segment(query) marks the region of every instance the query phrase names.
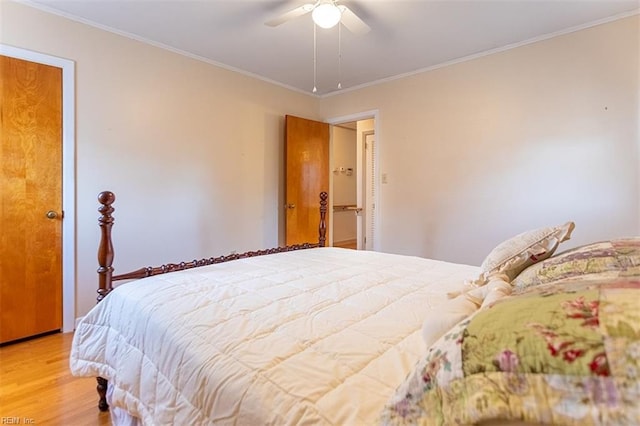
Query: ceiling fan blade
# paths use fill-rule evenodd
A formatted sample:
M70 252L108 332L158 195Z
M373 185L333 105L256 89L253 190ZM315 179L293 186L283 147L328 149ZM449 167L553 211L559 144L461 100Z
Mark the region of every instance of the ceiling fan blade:
M341 23L350 31L355 34L360 35L364 35L370 31L370 27L363 21L352 11L347 7L343 5L338 6L342 12Z
M314 7L314 4L304 4L281 15L264 23L265 25L273 27L280 25L288 21L304 15L312 11Z

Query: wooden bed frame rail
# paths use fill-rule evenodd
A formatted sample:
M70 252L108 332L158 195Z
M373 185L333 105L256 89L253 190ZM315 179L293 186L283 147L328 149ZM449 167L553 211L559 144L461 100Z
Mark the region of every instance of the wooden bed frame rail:
M100 206L98 210L101 215L98 220L101 231L101 236L98 251L98 291L97 302L103 300L113 289L113 281L137 279L165 273L225 262L238 259L270 254L325 246L326 240L326 220L328 193L320 192L320 221L318 231L318 242L292 245L229 255L177 263L171 263L155 267L145 267L129 272L117 275L113 275L114 268L112 266L114 258L114 252L111 231L114 221L113 215L114 209L112 205L116 198L114 193L110 191L103 191L97 196ZM98 406L101 411L106 411L109 407L106 400L106 394L108 381L101 377L97 377L97 391L99 395L99 401Z

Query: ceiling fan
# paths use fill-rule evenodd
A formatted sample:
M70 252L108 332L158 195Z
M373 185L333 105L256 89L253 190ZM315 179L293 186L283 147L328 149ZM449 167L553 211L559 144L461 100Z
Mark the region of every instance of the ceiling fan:
M314 3L308 3L291 10L271 20L265 22L265 25L274 27L311 12L313 21L319 26L323 28L330 28L341 22L350 32L359 35L365 34L370 31L370 27L351 10L346 6L338 4L338 0L318 0Z

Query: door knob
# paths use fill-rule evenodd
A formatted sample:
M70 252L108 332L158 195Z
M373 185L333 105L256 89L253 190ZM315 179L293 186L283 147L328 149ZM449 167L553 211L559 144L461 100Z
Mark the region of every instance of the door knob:
M287 204L284 206L288 209L293 209L295 208L295 204Z
M58 217L58 214L54 211L51 210L46 213L46 217L49 219L54 219Z

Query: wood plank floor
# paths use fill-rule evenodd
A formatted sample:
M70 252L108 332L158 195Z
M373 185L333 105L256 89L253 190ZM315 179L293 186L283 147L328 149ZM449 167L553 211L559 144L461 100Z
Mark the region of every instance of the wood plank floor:
M333 245L335 247L345 248L352 249L357 249L357 242L356 238L351 240L347 240L338 242L334 242Z
M97 408L96 382L94 378L76 378L69 372L69 354L73 333L58 333L28 341L0 347L0 424L12 423L10 418L20 419L12 424L61 425L110 425L109 413L100 412Z

